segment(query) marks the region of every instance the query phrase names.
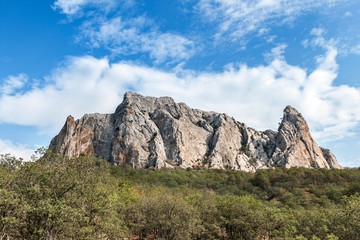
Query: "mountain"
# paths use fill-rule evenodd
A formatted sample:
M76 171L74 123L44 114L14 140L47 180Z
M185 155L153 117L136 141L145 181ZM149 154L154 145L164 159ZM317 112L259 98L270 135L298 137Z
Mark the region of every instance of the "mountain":
M331 151L318 146L311 136L307 123L301 114L289 105L285 108L282 121L277 131L270 130L258 131L245 125L228 116L223 114L192 109L183 103L175 103L171 97L146 97L133 92L128 92L124 94L124 99L113 114L86 114L80 119L75 121L72 115L68 117L64 126L58 135L52 139L49 148L52 152L66 155L71 157L83 154L91 154L109 161L117 165L128 164L134 168L146 168L152 166L156 168L193 167L204 167L220 169L231 169L249 171L266 168L282 166L290 167L325 168L341 168Z

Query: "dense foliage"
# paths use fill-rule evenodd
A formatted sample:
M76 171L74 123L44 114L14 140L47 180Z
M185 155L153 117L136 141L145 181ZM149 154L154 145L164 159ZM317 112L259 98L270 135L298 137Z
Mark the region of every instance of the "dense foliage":
M40 160L30 163L25 163L8 155L0 156L0 239L120 239L124 238L145 239L326 239L360 239L360 169L335 170L294 168L279 168L248 173L239 171L199 169L175 170L133 169L129 167L115 167L103 160L88 156L81 156L77 158L68 158L48 153Z

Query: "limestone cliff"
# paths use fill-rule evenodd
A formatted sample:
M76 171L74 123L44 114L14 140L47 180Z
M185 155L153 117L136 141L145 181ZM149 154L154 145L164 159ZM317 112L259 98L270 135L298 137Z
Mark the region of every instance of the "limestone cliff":
M68 117L64 126L60 132L51 142L49 147L51 151L69 156L77 156L81 154L92 154L105 159L117 165L128 164L135 168L144 168L152 166L157 168L192 167L224 168L249 171L277 166L291 167L295 166L321 168L341 168L333 154L327 149L320 148L312 138L307 124L303 117L293 108L289 106L285 108L282 122L277 132L271 130L257 131L224 114L203 111L190 108L183 103L176 103L169 97L145 97L137 93L127 92L122 103L118 106L114 114L87 114L80 119L75 121L72 116Z

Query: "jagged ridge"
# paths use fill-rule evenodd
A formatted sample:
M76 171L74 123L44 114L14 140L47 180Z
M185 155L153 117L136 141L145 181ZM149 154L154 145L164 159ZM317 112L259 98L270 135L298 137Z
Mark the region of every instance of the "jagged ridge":
M306 121L294 108L287 106L284 111L283 119L277 132L272 130L260 131L250 128L225 114L203 111L190 108L183 103L175 103L171 97L145 97L137 93L126 92L122 103L118 106L114 114L86 114L80 119L75 121L72 116L68 117L64 126L58 135L52 139L49 147L51 151L69 156L77 156L81 154L92 154L105 159L117 165L128 164L135 168L144 168L152 166L158 168L172 168L176 166L184 168L197 166L222 169L227 168L248 171L276 166L283 166L290 167L341 168L333 154L327 149L320 148L312 138Z

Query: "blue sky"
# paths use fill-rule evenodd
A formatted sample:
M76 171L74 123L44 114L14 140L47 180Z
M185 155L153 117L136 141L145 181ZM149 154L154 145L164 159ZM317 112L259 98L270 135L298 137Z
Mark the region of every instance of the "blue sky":
M306 118L313 136L319 144L332 150L342 166L360 166L360 2L355 0L201 0L197 1L183 0L166 1L162 0L56 0L36 1L15 0L0 2L0 153L8 153L28 159L36 148L49 145L51 138L59 132L69 114L79 119L85 113L111 113L121 101L125 91L132 90L150 96L169 96L192 107L223 112L252 127L259 129L277 129L285 105L291 105L299 110Z

